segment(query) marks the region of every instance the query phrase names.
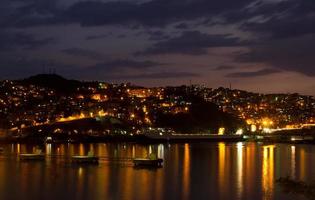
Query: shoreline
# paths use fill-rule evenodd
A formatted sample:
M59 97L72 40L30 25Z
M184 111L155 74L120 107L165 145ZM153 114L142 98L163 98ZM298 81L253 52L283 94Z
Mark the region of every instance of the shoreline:
M157 139L149 138L143 135L138 136L128 137L91 137L85 138L67 139L69 138L63 139L58 139L48 142L47 142L42 138L0 138L0 144L50 144L77 144L82 143L80 144L97 143L127 143L150 144L163 144L168 143L172 144L181 143L210 143L223 142L230 143L245 142L264 143L273 144L277 143L290 144L306 144L315 145L315 140L291 140L288 138L271 138L269 137L261 139L249 138L244 137L236 138L199 138L195 139L189 138L176 138L169 139L163 138Z

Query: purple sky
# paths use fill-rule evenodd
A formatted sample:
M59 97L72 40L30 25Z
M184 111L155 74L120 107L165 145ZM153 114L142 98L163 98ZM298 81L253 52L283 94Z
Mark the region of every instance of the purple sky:
M176 85L194 83L205 84L210 87L228 86L230 82L234 88L260 92L296 92L315 95L315 25L315 1L311 0L165 0L126 0L122 1L96 0L0 0L0 79L22 78L54 69L64 77L86 80L100 80L114 82L131 82L138 85L153 86Z

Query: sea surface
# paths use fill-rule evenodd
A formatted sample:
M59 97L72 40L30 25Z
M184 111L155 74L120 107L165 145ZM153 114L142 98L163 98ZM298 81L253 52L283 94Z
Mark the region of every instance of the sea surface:
M18 153L31 153L39 146L27 144L10 144L0 145L5 150L0 155L0 199L7 200L24 199L37 200L62 200L83 199L92 200L96 199L105 200L183 200L194 199L198 200L209 199L245 199L252 200L267 199L296 200L304 197L286 194L276 182L277 178L289 176L297 180L310 181L315 180L315 146L309 145L275 144L268 145L256 143L220 143L162 144L150 145L127 143L75 144L48 144L40 146L46 154L46 162L35 161L31 162L19 161ZM145 157L152 152L164 159L163 167L157 169L135 168L131 160L135 157ZM79 165L71 164L70 159L71 155L85 155L91 150L101 158L99 165Z

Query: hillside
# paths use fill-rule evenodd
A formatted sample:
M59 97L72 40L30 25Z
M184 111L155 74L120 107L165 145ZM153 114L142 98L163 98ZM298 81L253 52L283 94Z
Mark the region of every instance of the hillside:
M23 84L30 85L34 85L42 87L44 87L55 90L58 92L63 93L71 93L75 92L77 87L81 86L82 84L80 81L72 80L65 79L65 78L56 74L41 74L33 76L32 76L26 79L19 81Z

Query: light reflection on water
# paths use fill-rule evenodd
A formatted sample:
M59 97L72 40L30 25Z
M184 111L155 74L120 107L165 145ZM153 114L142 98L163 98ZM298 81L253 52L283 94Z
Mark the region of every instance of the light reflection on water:
M305 172L307 165L305 163L305 151L306 150L302 149L300 151L300 179L303 180L305 179Z
M237 184L238 190L237 195L238 199L242 199L243 187L243 145L240 141L238 144L237 142Z
M274 178L274 153L275 145L270 145L266 146L263 146L263 160L262 175L262 179L263 199L272 199L273 195L275 181Z
M225 187L226 185L227 187L227 183L225 183L226 178L225 177L225 176L227 173L225 166L226 152L226 147L225 143L219 143L218 145L219 149L218 152L219 156L218 161L218 170L219 168L218 175L219 187L220 193L224 193Z
M46 153L46 162L22 162L17 159L17 153L31 153L37 146L21 144L3 145L4 153L0 155L0 199L127 199L151 200L168 199L298 199L294 196L289 196L281 191L279 187L275 182L277 178L288 176L306 181L315 180L315 175L311 167L315 162L315 146L309 145L291 145L287 144L263 145L252 143L221 143L165 144L148 145L121 143L91 144L47 144L41 147ZM159 169L135 169L129 159L148 156L151 151L165 160L164 167ZM85 155L91 150L101 157L101 163L97 166L77 166L69 164L68 158L73 154Z
M183 196L184 198L182 199L188 199L190 191L190 153L189 144L185 144L184 147L184 151L183 168Z
M291 178L295 179L296 178L295 171L296 159L295 154L296 150L295 146L291 146Z

